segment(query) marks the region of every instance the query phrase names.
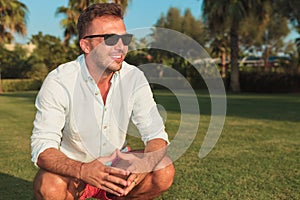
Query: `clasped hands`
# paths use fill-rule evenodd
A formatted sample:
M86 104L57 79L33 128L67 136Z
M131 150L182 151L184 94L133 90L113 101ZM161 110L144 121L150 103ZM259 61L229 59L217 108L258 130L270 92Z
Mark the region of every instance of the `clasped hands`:
M81 168L80 176L83 181L117 196L125 196L137 185L144 180L147 174L151 172L153 168L149 165L147 157L142 153L123 153L117 150L109 156L99 158L89 163L84 163ZM112 166L104 165L107 163L112 163Z

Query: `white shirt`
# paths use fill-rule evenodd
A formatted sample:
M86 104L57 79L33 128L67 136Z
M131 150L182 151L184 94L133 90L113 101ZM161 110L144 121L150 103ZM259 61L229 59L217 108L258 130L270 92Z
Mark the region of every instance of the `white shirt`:
M82 54L74 61L61 65L56 69L49 73L42 86L38 94L35 105L37 109L33 132L31 137L32 157L32 161L36 164L39 154L48 148L56 148L72 159L84 162L89 162L100 156L110 155L116 148L121 149L125 142L129 120L131 119L139 131L142 140L145 144L150 140L157 138L161 138L168 142L168 137L162 120L159 114L149 85L142 71L133 66L123 62L121 70L115 73L111 80L111 86L108 93L105 105L97 85L89 73L86 66L84 57Z

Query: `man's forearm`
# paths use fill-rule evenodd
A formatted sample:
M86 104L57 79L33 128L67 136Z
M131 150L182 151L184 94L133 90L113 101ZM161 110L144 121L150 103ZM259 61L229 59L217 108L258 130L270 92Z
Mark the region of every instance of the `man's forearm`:
M145 155L144 159L145 158L146 159L148 163L146 164L150 164L153 170L157 164L163 159L166 154L167 150L167 143L165 140L161 139L152 139L154 140L150 140L147 144L144 151Z
M81 168L82 163L71 159L69 158L64 154L58 150L54 148L49 148L40 154L37 163L37 165L41 168L51 172L65 176L69 176L74 177L80 179L81 177Z

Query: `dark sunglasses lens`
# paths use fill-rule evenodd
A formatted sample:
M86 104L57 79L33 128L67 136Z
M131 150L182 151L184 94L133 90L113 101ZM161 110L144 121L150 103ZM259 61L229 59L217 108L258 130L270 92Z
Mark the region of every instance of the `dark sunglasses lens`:
M132 40L132 35L130 34L125 34L127 35L123 35L121 36L123 44L125 45L129 45Z
M106 37L104 37L105 41L105 44L109 46L111 46L116 45L119 39L119 36L117 35L110 35Z
M109 35L103 39L105 39L105 44L109 46L113 46L117 44L120 38L121 38L124 45L129 45L132 39L132 35L130 34L127 34L123 35Z

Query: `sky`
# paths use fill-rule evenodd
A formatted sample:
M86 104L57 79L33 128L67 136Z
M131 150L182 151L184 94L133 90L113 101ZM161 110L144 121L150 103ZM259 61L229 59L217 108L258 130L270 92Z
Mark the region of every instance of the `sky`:
M128 30L133 29L153 26L160 17L162 13L166 14L170 7L176 7L183 13L185 9L189 8L195 18L200 18L201 14L201 4L202 0L131 0L124 17L124 21L126 26ZM36 34L40 31L44 34L48 34L59 37L63 38L63 30L60 24L60 20L64 17L61 15L55 15L57 8L61 6L67 6L69 0L18 0L26 5L29 11L27 19L27 36L24 38L17 36L16 41L18 43L24 43L28 42L32 35Z
M183 14L186 9L189 8L193 15L197 19L201 17L201 8L202 0L131 0L124 17L124 21L126 26L128 30L133 29L140 28L149 27L153 26L160 17L162 13L166 14L170 7L175 7L179 9ZM60 22L63 17L62 15L55 15L57 8L61 6L67 6L69 0L18 0L26 5L29 11L27 18L27 35L23 37L16 36L16 43L26 43L30 40L31 36L36 34L40 31L44 34L48 34L62 38L63 38L63 29L60 25ZM300 35L293 31L287 38L286 40L292 40L296 37L300 37Z

